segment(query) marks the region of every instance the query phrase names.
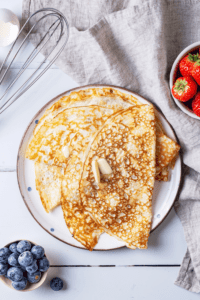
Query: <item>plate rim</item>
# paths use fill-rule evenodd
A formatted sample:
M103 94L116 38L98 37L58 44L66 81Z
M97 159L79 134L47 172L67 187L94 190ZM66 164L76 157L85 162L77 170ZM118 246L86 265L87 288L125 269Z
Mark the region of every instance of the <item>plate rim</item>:
M29 207L22 190L21 187L19 177L19 156L22 145L27 132L29 129L32 123L38 115L54 101L58 98L77 90L89 88L102 87L119 89L141 98L150 104L152 104L149 100L146 99L142 96L137 93L125 88L113 85L99 84L88 84L90 85L79 86L61 93L53 98L40 108L40 109L34 116L31 120L26 128L19 145L17 156L16 169L17 177L17 181L20 193L24 202L24 203L28 210L31 215L38 224L49 234L58 240L66 244L79 249L88 250L84 247L81 247L70 243L63 240L47 230L36 218ZM180 160L180 175L178 179L178 187L172 203L167 212L157 225L156 224L155 228L150 231L150 234L156 229L158 228L160 224L164 221L172 209L180 189L181 178L182 172L182 158L180 152L179 153L178 157ZM173 132L176 139L177 141L177 137L173 128L169 122L161 111L157 106L158 105L153 104L165 120L166 121ZM121 246L119 246L115 248L105 249L93 249L93 251L110 251L123 248L127 246L125 245Z

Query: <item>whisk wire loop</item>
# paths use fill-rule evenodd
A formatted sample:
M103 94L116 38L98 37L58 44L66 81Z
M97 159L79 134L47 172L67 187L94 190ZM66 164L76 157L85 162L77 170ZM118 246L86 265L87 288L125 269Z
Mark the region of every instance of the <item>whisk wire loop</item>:
M0 107L0 114L4 111L14 102L21 96L42 76L51 66L54 63L65 47L69 37L69 27L68 22L64 15L56 9L50 8L45 8L37 11L30 16L24 24L21 29L16 39L6 57L4 60L0 69L0 74L5 67L8 60L20 36L30 20L37 14L44 12L51 12L44 15L37 20L32 26L25 37L22 41L13 57L7 67L0 81L0 85L2 83L11 66L25 43L32 32L38 26L40 22L49 17L55 17L56 19L49 27L38 43L34 48L28 57L25 61L14 79L8 86L0 98L2 100L28 67L38 55L42 49L44 49L47 44L53 35L60 29L59 33L56 37L55 45L52 46L48 53L39 65L38 67L28 78ZM35 77L36 74L44 63L45 63L54 51L56 51L51 59L48 63L46 67ZM63 39L61 47L57 47L61 42Z

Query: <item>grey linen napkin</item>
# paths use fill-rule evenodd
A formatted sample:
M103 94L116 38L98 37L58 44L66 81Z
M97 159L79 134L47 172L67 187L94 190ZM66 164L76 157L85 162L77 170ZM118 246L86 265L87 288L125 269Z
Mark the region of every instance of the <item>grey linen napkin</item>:
M178 199L175 204L175 208L183 226L188 249L182 263L178 277L175 283L180 286L193 292L200 292L200 188L200 122L184 114L175 104L171 97L168 83L170 69L175 58L183 48L194 42L200 40L200 33L199 29L200 23L200 0L136 0L101 0L97 1L85 0L23 0L23 23L30 14L43 7L53 7L59 9L68 18L70 25L70 36L68 44L56 62L59 67L81 85L97 83L118 85L127 88L140 94L158 106L173 127L178 137L181 146L183 157L183 179L182 186ZM30 37L32 43L36 44L47 22Z

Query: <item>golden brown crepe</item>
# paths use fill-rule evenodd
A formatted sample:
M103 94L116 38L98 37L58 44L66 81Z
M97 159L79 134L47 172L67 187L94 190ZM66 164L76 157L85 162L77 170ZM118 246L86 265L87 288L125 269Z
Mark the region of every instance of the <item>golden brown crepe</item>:
M120 240L125 242L126 246L133 249L137 248L146 249L151 225L152 213L152 198L155 176L155 155L156 143L155 120L153 106L143 105L144 106L132 107L118 114L106 123L93 142L84 166L83 173L80 184L80 192L82 203L93 219L109 234ZM100 183L95 182L95 178L92 169L92 161L97 161L102 158L106 159L112 170L112 174L106 176L102 174Z
M36 189L37 189L40 196L41 201L46 212L49 213L49 211L60 205L61 201L61 188L63 176L63 169L55 166L49 166L45 164L35 162L35 179Z

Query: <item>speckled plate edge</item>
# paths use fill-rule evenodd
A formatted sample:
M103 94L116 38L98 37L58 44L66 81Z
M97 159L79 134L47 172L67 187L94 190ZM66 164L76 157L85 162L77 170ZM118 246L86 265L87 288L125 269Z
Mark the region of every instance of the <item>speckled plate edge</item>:
M73 91L77 91L82 89L93 88L113 88L123 92L127 92L138 98L144 102L149 103L150 105L151 102L147 100L143 97L136 93L128 89L112 85L94 84L90 85L87 85L74 88L66 91L60 94L52 99L43 106L36 114L32 119L26 129L21 139L18 151L16 168L17 174L17 180L20 192L23 200L28 210L37 223L48 233L57 239L64 243L77 248L86 250L86 248L77 246L65 241L60 238L56 236L45 228L36 218L29 207L25 197L21 188L20 180L19 175L19 164L18 160L20 153L24 140L24 139L29 128L33 122L41 112L49 107L57 100L63 96L68 95ZM165 214L158 223L151 231L151 233L162 223L170 212L173 206L177 196L180 187L182 170L181 163L181 159L180 152L176 163L176 164L179 163L179 175L177 184L176 189L173 193L173 199ZM157 107L156 108L154 104L154 107L159 114L161 114L170 128L173 133L174 137L174 138L177 142L177 139L173 129L169 122L167 120ZM104 251L120 249L127 246L123 245L118 247L107 249L93 249L93 251Z

